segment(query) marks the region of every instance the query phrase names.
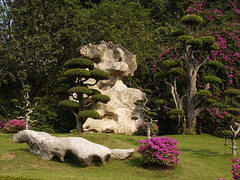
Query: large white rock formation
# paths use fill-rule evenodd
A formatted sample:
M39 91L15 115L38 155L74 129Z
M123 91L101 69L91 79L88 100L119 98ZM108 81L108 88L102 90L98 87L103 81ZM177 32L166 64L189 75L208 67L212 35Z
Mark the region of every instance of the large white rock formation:
M23 130L12 136L14 142L18 143L22 143L26 142L30 148L30 152L46 160L51 160L55 156L59 158L63 162L66 155L73 157L74 160L80 163L81 166L89 166L93 162L97 161L103 164L111 157L117 159L125 159L133 154L134 149L110 149L102 145L97 144L80 137L54 137L47 133L43 132L38 132L30 130Z
M131 134L137 130L136 127L142 122L143 114L138 110L134 104L138 100L144 98L144 95L139 89L129 88L122 81L124 77L129 76L133 76L136 69L137 69L136 56L121 46L120 45L116 45L111 42L107 43L103 41L97 45L89 44L81 48L80 53L84 56L88 58L93 60L95 64L95 68L103 70L110 74L110 80L100 81L94 88L98 89L103 94L107 95L112 99L106 104L97 104L94 108L100 115L99 119L88 118L83 127L85 131L102 132L122 133L127 134ZM133 115L134 116L138 117L138 120L132 120Z

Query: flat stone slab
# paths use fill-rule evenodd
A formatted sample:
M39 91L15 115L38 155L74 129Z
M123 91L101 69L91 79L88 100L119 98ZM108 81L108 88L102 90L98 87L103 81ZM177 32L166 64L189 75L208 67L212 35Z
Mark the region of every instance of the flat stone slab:
M92 162L97 161L101 162L103 165L111 157L117 159L125 159L132 155L135 149L111 149L102 145L94 143L83 138L79 137L54 137L47 133L43 132L38 132L31 130L23 130L12 136L13 142L20 143L27 143L30 148L30 152L46 160L52 160L55 155L63 162L66 155L74 157L72 158L81 164L81 166L89 166Z

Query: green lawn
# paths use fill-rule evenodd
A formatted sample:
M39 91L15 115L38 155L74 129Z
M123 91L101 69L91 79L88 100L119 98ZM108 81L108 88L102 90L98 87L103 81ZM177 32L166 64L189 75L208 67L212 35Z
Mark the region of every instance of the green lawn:
M229 148L225 157L224 154L224 139L204 134L192 136L174 135L170 135L167 137L174 138L178 141L178 147L183 153L180 157L180 163L173 170L165 172L161 171L152 171L143 169L139 154L135 152L132 158L125 160L120 160L110 159L105 165L101 166L80 167L76 164L70 162L50 161L42 160L29 152L29 148L27 144L18 144L13 142L11 138L12 134L0 134L0 176L10 176L51 180L58 180L93 179L125 179L151 179L174 180L217 180L219 177L227 179L232 179L231 168L231 151ZM101 144L111 148L134 148L135 150L139 147L137 141L146 137L141 136L133 136L113 134L103 134L97 133L95 134L86 134L81 136L93 142ZM79 136L74 134L58 134L54 136ZM240 145L240 140L236 143Z

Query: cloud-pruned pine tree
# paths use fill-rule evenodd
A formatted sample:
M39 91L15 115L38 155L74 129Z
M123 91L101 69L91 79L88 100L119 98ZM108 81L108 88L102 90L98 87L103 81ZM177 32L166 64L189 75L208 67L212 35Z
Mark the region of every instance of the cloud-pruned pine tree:
M94 63L90 60L82 57L78 58L71 59L65 62L64 66L65 70L62 77L58 80L65 86L62 86L65 91L70 97L68 100L59 101L58 105L70 108L75 117L76 121L76 128L78 133L84 133L83 126L87 118L98 118L100 117L99 113L91 109L92 106L99 102L106 103L111 100L108 96L101 94L101 92L95 89L91 88L93 86L97 84L101 80L106 80L110 78L110 75L106 72L102 70L94 69ZM67 91L65 90L67 86Z

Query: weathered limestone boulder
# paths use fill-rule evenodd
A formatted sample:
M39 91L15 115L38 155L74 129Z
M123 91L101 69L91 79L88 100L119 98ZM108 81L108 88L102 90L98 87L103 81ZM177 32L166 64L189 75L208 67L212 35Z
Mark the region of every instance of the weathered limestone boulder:
M133 76L134 72L137 68L136 56L120 45L116 44L116 45L111 42L106 42L102 41L101 43L97 45L91 44L91 43L85 46L81 47L80 52L81 54L90 59L94 60L95 64L95 68L99 69L104 70L109 73L112 77L116 77L120 78L128 76Z
M136 107L133 103L140 99L144 99L144 95L139 89L129 88L123 83L122 79L127 76L133 76L136 69L137 69L136 56L121 46L120 45L116 45L111 42L106 42L102 41L100 44L96 45L91 44L84 46L80 49L80 53L84 56L94 61L96 69L104 70L110 74L110 80L100 81L94 88L99 90L103 94L109 96L111 100L106 104L97 104L93 109L97 111L100 115L99 119L88 118L83 127L85 131L94 132L107 132L118 133L131 134L137 131L136 127L142 122L143 118L143 114ZM139 120L132 120L132 116L137 116Z
M38 132L30 130L23 130L12 136L14 142L18 143L22 143L26 142L30 148L30 152L46 160L51 160L55 155L63 162L66 155L71 156L78 162L79 162L81 166L88 166L94 161L98 161L104 164L110 157L117 159L125 159L132 155L135 149L110 149L102 145L97 144L80 137L54 137L47 133L43 132Z

